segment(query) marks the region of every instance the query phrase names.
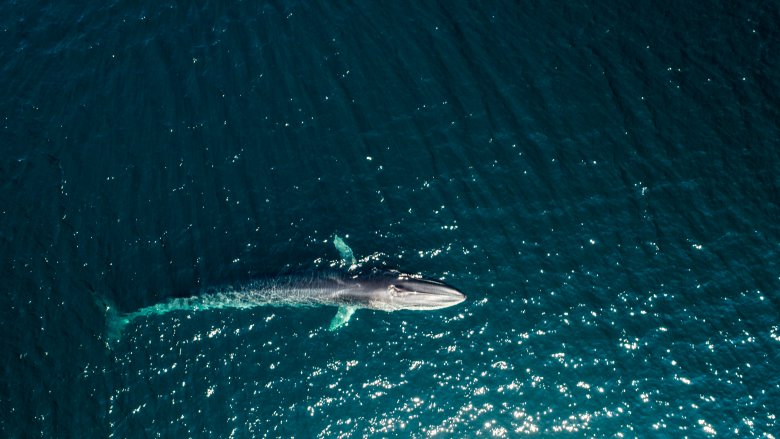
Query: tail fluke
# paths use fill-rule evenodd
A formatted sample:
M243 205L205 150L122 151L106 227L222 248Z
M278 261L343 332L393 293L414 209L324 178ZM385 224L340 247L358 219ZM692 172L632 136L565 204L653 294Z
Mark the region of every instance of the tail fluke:
M106 342L109 348L112 347L121 339L124 328L132 319L132 315L127 313L120 312L118 308L104 297L99 295L93 291L93 296L97 304L103 311L106 324Z
M109 346L112 346L121 339L123 331L126 326L131 320L131 318L129 314L119 312L116 307L107 306L105 311L107 332L106 333Z

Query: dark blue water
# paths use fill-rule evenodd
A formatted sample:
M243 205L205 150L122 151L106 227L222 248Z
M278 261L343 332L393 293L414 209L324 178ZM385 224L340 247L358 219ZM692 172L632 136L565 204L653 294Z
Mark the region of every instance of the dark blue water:
M4 2L0 3L0 365L0 437L512 437L575 432L572 436L778 436L780 389L780 4L776 2L360 2ZM443 279L467 293L467 303L428 313L358 311L345 329L327 332L335 308L266 308L173 313L134 321L114 349L106 347L106 316L99 297L128 312L210 286L329 266L340 257L329 240L337 233L370 263Z

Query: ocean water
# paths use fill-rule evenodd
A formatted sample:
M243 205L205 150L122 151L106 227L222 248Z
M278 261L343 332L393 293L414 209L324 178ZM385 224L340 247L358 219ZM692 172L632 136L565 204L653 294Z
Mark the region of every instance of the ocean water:
M328 2L164 1L149 2L0 2L0 437L577 437L779 437L780 402L780 5L777 1L633 2ZM128 312L213 285L328 267L338 261L333 234L345 237L363 263L441 278L469 295L458 307L423 313L361 310L337 333L326 330L335 308L265 308L174 313L133 321L116 347L107 348L105 300Z

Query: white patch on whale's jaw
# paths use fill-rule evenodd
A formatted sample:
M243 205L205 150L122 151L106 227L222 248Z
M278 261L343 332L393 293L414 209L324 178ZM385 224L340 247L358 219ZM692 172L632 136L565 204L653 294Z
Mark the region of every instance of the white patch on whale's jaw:
M375 310L390 312L398 310L403 309L392 305L393 304L386 301L376 300L372 300L368 302L367 308Z

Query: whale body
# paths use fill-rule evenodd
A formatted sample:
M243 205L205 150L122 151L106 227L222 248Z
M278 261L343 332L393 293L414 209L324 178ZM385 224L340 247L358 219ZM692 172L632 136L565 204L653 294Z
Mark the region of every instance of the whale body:
M138 318L163 315L171 312L222 309L243 309L261 306L287 306L298 307L335 306L339 308L330 325L329 330L335 330L347 324L356 309L364 308L384 311L411 310L434 310L459 304L466 299L465 295L453 287L438 281L398 272L374 270L360 274L329 271L284 276L256 280L242 284L208 288L191 297L175 298L128 313L120 313L111 305L97 298L105 308L109 343L119 339L125 326ZM358 266L351 249L340 237L334 236L334 245L341 255L343 263L353 270Z
M367 274L355 274L332 272L314 272L306 274L286 276L257 280L234 286L212 287L190 297L173 299L128 313L123 313L110 316L109 329L111 338L118 338L124 326L138 318L163 315L174 311L194 311L220 309L244 309L262 306L288 306L299 307L332 306L340 307L329 328L335 330L346 324L354 311L361 308L385 311L410 310L434 310L459 304L466 299L465 295L453 287L438 281L396 272L371 272Z

